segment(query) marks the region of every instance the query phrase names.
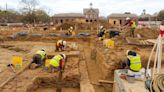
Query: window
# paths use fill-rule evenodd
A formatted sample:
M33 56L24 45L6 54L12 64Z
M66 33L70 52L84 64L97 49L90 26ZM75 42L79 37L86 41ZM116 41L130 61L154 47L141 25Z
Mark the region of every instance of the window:
M122 20L120 20L120 26L122 24Z
M61 18L60 22L63 23L63 20Z
M116 21L113 21L114 25L116 24Z

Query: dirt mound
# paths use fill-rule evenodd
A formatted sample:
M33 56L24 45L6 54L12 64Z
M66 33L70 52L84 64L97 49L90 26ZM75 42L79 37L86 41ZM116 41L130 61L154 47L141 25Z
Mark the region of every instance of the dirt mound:
M75 25L73 23L69 24L71 23L65 23L61 25L56 28L57 30L61 30L59 29L62 28L62 30L68 30L70 27L71 26Z
M140 34L142 38L147 39L154 39L152 38L156 39L158 37L159 33L160 32L156 29L142 28L144 29L138 29L137 28L136 33Z
M90 30L92 26L93 31L94 30L96 30L98 25L96 24L98 23L91 23L93 24L85 23L76 23L78 22L74 23L76 22L73 22L69 23L65 23L60 25L56 27L57 30L61 30L59 29L62 28L62 30L67 30L71 27L69 26L73 26L73 28L76 24L77 29L84 30ZM107 27L106 25L105 27ZM105 25L105 24L104 23L104 25Z

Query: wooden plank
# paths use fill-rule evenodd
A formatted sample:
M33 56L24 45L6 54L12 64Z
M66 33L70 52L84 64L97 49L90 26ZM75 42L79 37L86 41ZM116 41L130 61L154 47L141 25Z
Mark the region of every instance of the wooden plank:
M25 66L19 71L14 75L10 77L4 82L0 85L0 90L9 82L13 80L14 78L20 74L26 69L28 68L31 63L31 61L26 64L25 65L27 66Z
M115 83L114 81L113 86L112 92L115 92L115 85L116 87Z
M142 40L135 38L131 38L127 37L126 40L129 45L134 45L145 46L149 46L154 45L150 43L146 40Z
M97 82L102 83L113 84L115 82L113 81L104 80L100 80Z

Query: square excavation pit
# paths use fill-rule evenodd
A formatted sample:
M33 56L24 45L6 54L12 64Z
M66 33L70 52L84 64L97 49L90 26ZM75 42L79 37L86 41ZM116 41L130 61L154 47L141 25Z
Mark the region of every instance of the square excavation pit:
M26 92L80 92L80 82L79 84L80 79L79 76L72 76L66 77L61 81L63 82L57 82L59 81L55 79L57 79L57 76L53 77L36 77L38 78L34 79L33 84L29 85L29 87L28 87ZM58 88L61 88L61 91L57 91Z
M49 76L39 76L33 79L32 84L28 85L26 92L80 92L80 78L78 62L79 62L78 58L74 57L69 57L71 58L68 58L65 68L65 70L62 75L62 77L58 77L60 76L60 72L56 72L55 74L51 74L51 76L47 75ZM61 89L61 91L56 91L59 89ZM61 81L59 81L59 78L61 78Z

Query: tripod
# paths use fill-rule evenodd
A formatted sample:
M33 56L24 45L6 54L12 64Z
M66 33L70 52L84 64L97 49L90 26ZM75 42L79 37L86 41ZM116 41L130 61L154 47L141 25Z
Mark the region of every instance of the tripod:
M154 64L153 69L152 76L152 80L154 78L155 74L159 74L161 70L161 66L162 54L162 38L164 38L164 37L163 37L160 35L159 35L155 43L150 55L147 66L147 71L149 68L153 53L155 52Z

